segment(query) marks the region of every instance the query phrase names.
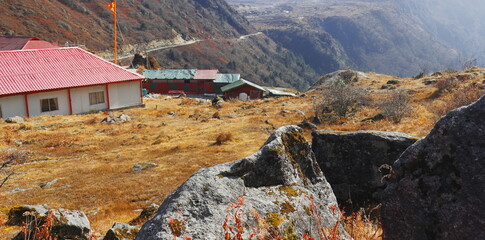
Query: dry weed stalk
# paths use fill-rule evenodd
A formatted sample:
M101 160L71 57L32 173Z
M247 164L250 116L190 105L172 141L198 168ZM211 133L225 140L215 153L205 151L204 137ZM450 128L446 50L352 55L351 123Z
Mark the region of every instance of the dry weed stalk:
M347 233L355 240L372 240L381 239L382 230L380 226L366 218L360 213L356 213L348 217L343 216L338 210L337 206L330 206L333 216L339 216L337 220L332 226L327 228L323 227L323 222L316 203L311 196L306 196L310 201L309 211L312 219L317 227L315 230L319 240L338 240L343 239L342 227L345 225ZM261 240L270 239L274 240L293 239L297 239L297 235L288 236L280 232L264 219L262 219L258 212L254 210L251 211L252 216L254 216L255 224L251 224L249 221L245 223L243 221L244 210L241 209L245 203L245 198L241 195L236 201L230 205L227 209L233 211L227 215L222 226L225 240L244 240L243 235L246 229L249 235L247 240ZM300 239L307 240L316 240L311 232L303 234Z
M54 212L50 211L47 216L43 217L32 212L25 212L24 214L27 218L28 223L24 222L22 223L22 227L21 231L25 240L55 240L57 239L52 232L52 228L54 217Z

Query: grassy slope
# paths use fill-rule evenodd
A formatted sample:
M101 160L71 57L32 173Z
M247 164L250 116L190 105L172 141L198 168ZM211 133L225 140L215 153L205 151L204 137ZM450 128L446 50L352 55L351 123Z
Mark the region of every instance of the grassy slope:
M106 116L102 113L70 116L44 116L31 118L24 124L12 124L0 123L0 152L15 149L30 152L29 163L12 167L17 174L0 191L0 209L4 215L10 207L20 204L47 204L53 208L79 209L87 213L98 235L103 235L114 222L127 222L138 214L134 210L142 208L152 203L159 203L192 174L199 169L245 157L255 152L275 128L290 124L296 124L313 115L312 96L319 96L318 91L311 91L304 97L257 100L248 102L226 102L223 108L218 110L207 104L199 104L189 99L146 99L147 107L121 111L135 118L131 122L109 125L98 123ZM423 80L400 79L403 83L396 88L405 90L411 95L413 112L399 124L386 120L374 122L360 122L379 113L377 101L386 97L389 90L381 90L380 86L394 77L368 73L367 78L359 79L359 84L371 91L370 98L374 100L354 114L335 122L319 125L320 129L359 130L371 129L375 130L398 131L421 137L425 136L439 117L435 110L445 107L454 101L450 92L437 97L435 87L423 85ZM458 88L468 86L474 83L482 84L484 74L480 68L470 73L452 73L448 75L471 75L471 79L461 81ZM216 137L221 132L231 133L235 140L222 145L214 145ZM134 164L153 161L157 167L139 172L130 171ZM56 179L60 179L54 186L42 189L37 185ZM9 194L5 192L15 188L32 189L21 193ZM222 119L211 119L215 112L220 112ZM304 115L291 109L305 111ZM170 116L168 112L175 112L176 116ZM290 109L290 114L281 112ZM306 132L308 140L311 132ZM24 144L16 144L20 139Z

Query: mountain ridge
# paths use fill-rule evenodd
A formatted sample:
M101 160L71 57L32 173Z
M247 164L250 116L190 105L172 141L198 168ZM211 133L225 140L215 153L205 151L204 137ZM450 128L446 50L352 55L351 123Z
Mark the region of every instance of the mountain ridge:
M117 38L121 55L143 53L150 43L157 43L167 44L168 48L150 53L166 68L217 68L222 72L240 73L247 79L261 84L295 88L299 90L306 90L318 77L308 65L285 49L277 48L275 43L265 36L250 37L234 44L233 40L249 34L253 34L258 32L246 19L232 8L223 0L166 0L162 2L145 0L118 1L118 25L119 33ZM56 43L62 46L82 45L109 58L113 40L113 17L107 6L110 0L99 1L89 0L76 1L72 0L42 0L36 1L18 0L20 1L4 0L0 2L0 8L4 9L4 16L0 21L0 35L32 36ZM180 42L193 43L182 47ZM128 60L122 63L128 65Z
M485 4L475 0L471 0L466 3L454 0L445 2L432 0L418 1L376 0L349 0L337 1L329 0L292 2L287 0L276 1L272 4L256 0L227 0L230 4L244 15L257 29L266 33L275 41L305 59L306 63L312 66L318 74L324 74L345 68L352 68L362 71L370 71L399 76L412 76L422 72L438 71L449 68L461 68L465 65L477 65L485 61L482 55L485 36L479 29L483 29L485 18L479 13L485 11ZM295 46L299 42L310 42L303 46ZM320 61L315 60L315 53L320 53ZM298 51L302 47L307 48L302 51ZM327 36L320 39L316 36Z

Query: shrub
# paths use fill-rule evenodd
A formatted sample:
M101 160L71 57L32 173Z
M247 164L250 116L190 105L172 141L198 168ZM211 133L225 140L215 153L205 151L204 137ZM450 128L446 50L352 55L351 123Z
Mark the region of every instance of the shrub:
M26 240L53 240L57 239L52 231L52 227L54 219L54 214L51 210L48 215L44 217L37 215L32 212L26 212L27 218L28 218L27 223L24 223L21 230L21 236Z
M453 103L451 104L453 108L457 108L463 106L468 105L474 102L480 98L484 93L484 91L475 86L470 86L463 88L459 89L453 93L453 98L452 96Z
M449 92L452 90L457 87L458 83L457 79L453 77L446 77L448 78L444 78L440 79L434 83L434 85L438 90L437 94L441 94L445 92Z
M424 77L425 75L425 73L423 72L419 72L419 73L413 76L412 78L416 79L420 79Z
M484 91L475 86L468 86L470 87L461 88L456 90L448 101L438 105L433 106L430 110L434 113L439 117L443 116L453 109L463 106L468 105L474 102L484 95L485 93Z
M394 90L390 95L387 101L381 104L381 108L385 117L390 119L396 123L399 123L404 117L408 116L411 110L409 103L410 99L407 93L401 90Z
M69 31L73 30L72 29L72 27L68 24L62 21L58 21L57 25L60 27L61 27Z
M346 115L347 113L355 111L359 104L365 100L365 90L361 88L355 87L340 80L333 83L327 88L323 90L323 99L319 102L316 103L315 109L316 117L319 119L326 112L334 112L341 117Z
M215 146L216 145L221 145L230 141L233 141L234 139L232 133L219 133L216 138Z
M91 14L91 12L83 6L78 4L79 3L75 0L60 0L58 1L65 5L74 10L84 14Z
M334 216L341 216L332 226L327 228L323 227L324 220L318 211L317 206L312 197L306 196L310 201L310 206L307 207L309 216L316 225L316 229L310 228L310 232L305 233L302 237L294 234L295 220L287 219L291 223L286 230L281 230L282 216L277 213L268 213L266 218L261 217L257 211L253 209L250 213L246 213L242 208L246 200L242 195L237 201L231 204L227 209L231 211L226 217L223 226L225 240L244 240L243 235L246 231L249 236L248 240L253 239L292 239L315 240L337 240L344 239L340 230L341 225L345 225L347 231L353 239L368 240L373 240L382 239L382 229L379 224L371 220L361 212L355 213L348 217L340 215L336 206L329 207ZM317 237L310 236L315 234Z
M352 70L346 70L338 74L344 82L345 84L349 84L349 83L358 81L358 77L357 72L356 72Z

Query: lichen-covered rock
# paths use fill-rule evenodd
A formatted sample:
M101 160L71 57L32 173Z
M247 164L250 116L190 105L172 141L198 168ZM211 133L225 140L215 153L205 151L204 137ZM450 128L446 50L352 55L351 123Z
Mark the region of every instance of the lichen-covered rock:
M103 239L104 240L131 240L135 238L140 229L140 227L134 226L128 225L130 224L120 223L116 223L111 227L113 228L109 229L106 235Z
M29 218L44 216L45 216L48 211L47 206L45 205L24 205L20 206L14 207L10 209L8 215L8 219L6 223L6 225L13 226L22 226L23 223L27 223L31 220L33 220ZM24 213L29 212L29 215Z
M380 195L386 184L381 181L382 176L378 169L384 164L392 165L395 160L411 145L418 139L403 133L393 132L371 131L362 131L350 132L323 130L312 132L313 140L312 149L315 154L318 163L320 167L326 174L327 181L330 183L339 203L349 210L356 210L362 207L372 207L380 202Z
M129 222L130 225L140 225L144 223L148 220L154 216L160 206L156 204L151 204L143 209L139 216Z
M478 101L469 106L456 109L440 120L426 138L419 141L405 151L399 159L394 163L389 185L385 190L382 205L382 221L385 240L418 239L422 240L439 239L445 240L466 239L485 239L485 212L482 208L485 204L485 96Z
M89 235L91 231L89 221L87 217L84 212L76 210L57 209L53 210L54 222L52 228L52 232L56 235L58 240L67 239L89 239Z
M232 162L200 170L193 175L164 201L155 216L144 225L137 236L136 240L173 239L175 235L179 239L188 236L194 239L224 239L224 229L231 225L235 232L237 227L234 222L238 219L242 221L243 238L248 238L250 234L257 233L257 229L263 229L272 232L277 232L288 239L301 239L306 232L317 238L318 221L321 228L331 228L340 216L335 197L329 185L315 160L314 155L309 144L305 141L301 133L301 129L295 126L287 126L279 129L270 137L257 153L245 158ZM349 238L342 227L338 225L343 240Z

